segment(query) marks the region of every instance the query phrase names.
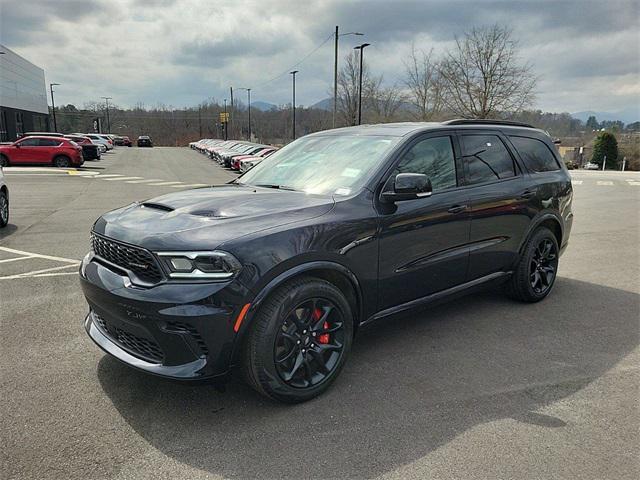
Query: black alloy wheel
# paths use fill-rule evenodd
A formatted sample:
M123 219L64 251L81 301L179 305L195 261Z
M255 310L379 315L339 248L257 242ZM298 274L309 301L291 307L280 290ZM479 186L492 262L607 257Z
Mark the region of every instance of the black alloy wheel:
M527 302L536 302L545 298L551 291L556 279L558 269L559 253L558 241L554 233L545 227L538 227L531 235L524 246L519 260L510 279L506 284L506 293L511 297L517 300Z
M544 238L538 245L534 251L533 255L530 262L530 283L533 290L539 295L545 294L552 286L556 275L558 260L557 249L552 241L548 238Z
M9 164L7 157L3 155L0 155L0 167L7 167Z
M288 403L297 403L309 400L326 391L338 376L348 357L353 339L354 322L352 308L340 289L328 281L312 277L300 277L285 283L267 297L250 322L244 347L243 369L246 380L256 391L270 398Z
M68 157L62 156L57 156L54 161L54 165L59 168L66 168L70 166L70 161Z
M294 388L306 388L320 384L328 377L338 364L344 350L344 322L341 313L331 301L323 298L312 298L303 302L290 311L283 321L276 338L274 353L274 359L277 371L283 381Z

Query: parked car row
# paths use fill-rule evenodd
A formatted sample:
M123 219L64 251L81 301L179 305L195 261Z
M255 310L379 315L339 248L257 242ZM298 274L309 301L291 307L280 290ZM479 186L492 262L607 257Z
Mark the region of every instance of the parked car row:
M83 149L77 142L60 134L58 136L54 135L33 135L25 136L13 143L0 145L0 167L11 165L36 164L47 164L62 168L67 167L75 167L80 166L85 162Z
M244 173L276 151L277 147L245 141L233 140L203 139L189 144L190 148L194 149L206 155L225 167Z

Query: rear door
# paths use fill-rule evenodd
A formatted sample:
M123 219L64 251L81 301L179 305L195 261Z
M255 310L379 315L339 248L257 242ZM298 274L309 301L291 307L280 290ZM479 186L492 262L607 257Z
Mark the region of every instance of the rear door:
M458 132L459 136L464 167L464 179L471 207L470 248L469 267L467 279L469 281L497 272L510 271L518 257L519 246L530 220L528 203L535 192L529 192L522 168L517 162L508 141L500 131L486 130L466 130Z
M399 162L385 180L401 173L424 173L431 179L433 191L432 196L378 206L380 211L381 231L379 245L379 310L387 309L463 283L467 273L470 218L468 212L466 190L460 186L460 161L456 153L455 135L441 132L423 135L414 140L400 157Z
M38 143L37 156L38 154L39 163L52 163L54 158L58 152L58 147L62 142L62 140L47 139L41 138Z

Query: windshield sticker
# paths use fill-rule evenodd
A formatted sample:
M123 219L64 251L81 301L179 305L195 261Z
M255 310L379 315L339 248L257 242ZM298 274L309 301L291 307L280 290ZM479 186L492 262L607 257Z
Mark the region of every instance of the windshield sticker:
M342 171L341 176L345 177L354 178L358 177L360 175L361 171L360 169L350 168L346 168Z

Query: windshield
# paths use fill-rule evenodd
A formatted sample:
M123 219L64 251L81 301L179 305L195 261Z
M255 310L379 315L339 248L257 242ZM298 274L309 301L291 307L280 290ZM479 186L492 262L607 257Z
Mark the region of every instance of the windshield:
M238 179L238 183L256 186L266 186L274 188L284 188L298 190L316 194L328 194L349 195L362 187L390 150L399 141L401 137L380 136L333 135L303 137L293 142L273 154Z

